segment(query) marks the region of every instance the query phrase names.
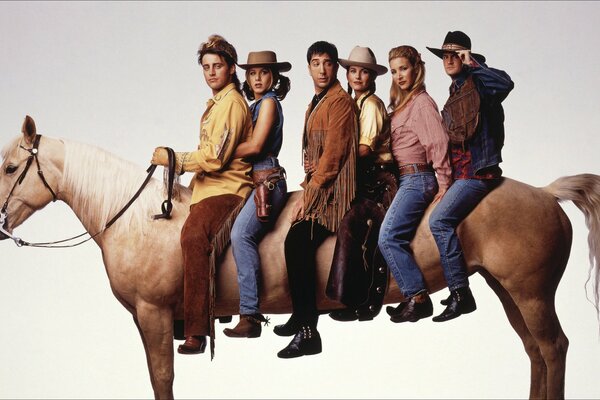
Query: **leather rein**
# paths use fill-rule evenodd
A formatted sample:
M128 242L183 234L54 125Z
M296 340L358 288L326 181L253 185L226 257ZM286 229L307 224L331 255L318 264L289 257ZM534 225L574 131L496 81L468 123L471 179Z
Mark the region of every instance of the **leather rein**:
M114 224L137 199L147 185L156 169L157 165L150 165L146 171L147 175L145 179L139 188L129 201L111 218L101 230L92 235L87 231L81 234L65 239L51 242L30 243L19 238L6 231L4 226L8 218L7 210L9 200L18 184L21 185L34 160L37 166L37 173L44 185L52 195L52 202L57 200L56 192L50 187L41 169L38 157L38 149L40 140L42 135L36 134L32 147L29 149L19 145L20 148L26 151L30 154L26 162L25 168L15 182L4 203L0 212L0 232L14 241L17 246L52 248L65 248L78 246L100 235ZM171 148L167 148L169 162L168 171L168 198L161 205L162 213L153 216L153 219L171 219L172 203L172 191L174 182L175 160L175 153ZM86 234L91 236L73 244L63 244L85 236Z

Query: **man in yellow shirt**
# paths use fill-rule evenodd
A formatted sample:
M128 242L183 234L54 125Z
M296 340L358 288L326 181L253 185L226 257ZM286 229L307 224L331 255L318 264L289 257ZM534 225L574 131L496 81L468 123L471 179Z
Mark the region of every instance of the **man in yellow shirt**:
M201 119L200 144L195 152L176 152L176 171L180 174L187 172L196 173L192 180L193 191L189 215L182 229L181 237L184 265L184 327L185 343L179 346L178 352L184 354L195 354L204 352L206 344L205 336L211 336L211 358L214 353L214 324L215 268L216 260L228 243L231 225L252 189L249 173L252 165L240 159L234 159L233 155L238 144L246 139L252 128L251 116L247 104L241 94L239 80L236 73L237 54L234 47L219 35L212 35L207 42L202 44L198 52L198 62L202 66L205 79L213 94ZM152 161L155 165L168 165L167 151L161 147L155 150Z

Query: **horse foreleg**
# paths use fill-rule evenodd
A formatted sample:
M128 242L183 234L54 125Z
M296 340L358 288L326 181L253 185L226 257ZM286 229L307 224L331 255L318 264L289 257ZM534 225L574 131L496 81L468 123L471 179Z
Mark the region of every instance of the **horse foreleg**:
M167 307L154 305L147 303L137 304L136 311L137 321L144 344L152 386L154 391L154 395L156 399L173 399L174 363L172 310Z
M530 399L546 399L546 376L547 372L545 363L536 340L532 335L527 326L519 309L508 292L504 288L491 274L484 270L479 272L483 276L487 283L500 299L506 314L511 325L522 341L526 352L530 360Z
M150 358L148 356L148 347L146 343L146 340L143 333L138 320L137 319L134 315L133 319L136 326L140 335L144 348L144 350L146 355L147 365L151 382L152 387L154 387L154 379L153 377L154 375L152 371L152 366L150 362Z

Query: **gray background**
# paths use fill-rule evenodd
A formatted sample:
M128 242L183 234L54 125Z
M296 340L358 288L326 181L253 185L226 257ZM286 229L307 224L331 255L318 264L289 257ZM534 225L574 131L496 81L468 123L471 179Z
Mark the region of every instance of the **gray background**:
M335 43L344 59L355 45L371 46L381 64L387 65L387 51L396 45L409 44L421 51L427 67L426 88L440 106L446 101L449 82L440 62L425 46L440 47L447 30L462 30L472 37L474 51L487 55L489 65L508 71L517 86L505 102L507 136L502 167L506 176L540 187L561 176L587 172L599 173L600 80L599 76L599 2L232 2L20 3L2 2L0 6L0 134L2 145L18 134L25 114L34 117L40 134L95 144L146 168L154 147L165 144L180 151L193 150L198 142L199 119L210 94L195 59L198 45L214 32L222 35L236 46L241 62L253 50L275 49L280 60L290 61L292 89L283 104L286 121L284 145L280 159L288 171L290 190L298 190L302 172L299 152L303 115L313 91L305 60L306 48L317 39ZM208 356L176 356L175 396L181 398L526 398L529 392L529 363L520 341L507 322L499 301L479 276L471 278L478 305L477 312L448 323L393 324L382 314L373 322L342 324L325 317L319 322L325 349L320 356L281 361L274 354L289 342L266 329L259 340L234 340L224 337L218 324L216 359L211 363ZM112 295L97 246L92 243L70 250L17 249L11 241L0 243L0 398L146 398L152 396L142 345L130 316ZM557 295L557 312L570 342L567 361L566 392L567 398L600 398L600 357L599 328L594 307L586 300L585 285L588 268L587 230L581 213L570 203L563 205L575 228L572 255ZM46 241L81 233L81 224L63 203L48 206L16 230L16 235L31 241ZM378 96L389 101L390 74L378 78ZM443 309L437 302L446 296L445 290L433 295L437 313ZM273 324L286 322L286 315L272 315Z

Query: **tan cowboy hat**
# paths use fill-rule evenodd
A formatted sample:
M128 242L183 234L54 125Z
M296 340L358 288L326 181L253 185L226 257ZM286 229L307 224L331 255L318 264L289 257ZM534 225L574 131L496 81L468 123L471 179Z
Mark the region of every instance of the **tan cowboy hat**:
M443 52L454 52L458 50L471 50L471 40L468 35L461 31L449 31L444 39L443 44L441 48L435 48L427 47L428 51L429 50L437 56L443 59ZM471 52L471 56L479 62L484 62L487 60L483 55Z
M271 68L275 68L281 72L285 72L291 70L291 64L288 62L277 62L277 57L274 51L257 51L255 52L251 52L248 54L247 63L245 64L238 64L239 67L243 69L250 69L248 68L263 66Z
M376 58L371 49L366 47L355 46L350 53L348 59L339 59L339 64L346 69L352 66L357 66L369 69L373 71L378 75L383 75L389 70L384 66L377 64Z

